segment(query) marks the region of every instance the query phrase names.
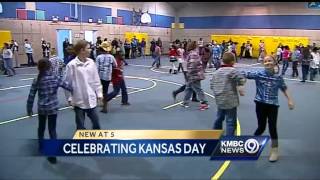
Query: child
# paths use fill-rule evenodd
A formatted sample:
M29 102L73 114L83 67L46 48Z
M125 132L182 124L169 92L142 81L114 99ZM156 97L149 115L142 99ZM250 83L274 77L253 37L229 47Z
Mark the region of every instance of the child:
M4 67L8 75L8 77L13 76L15 74L15 70L13 68L13 59L12 61L13 54L11 49L10 48L8 43L4 43L4 48L3 46L2 54L4 65Z
M209 108L209 106L206 99L203 91L201 87L201 81L205 79L203 68L200 56L197 50L197 45L195 41L194 41L189 45L188 50L188 54L186 59L187 61L187 81L184 100L182 104L185 108L189 108L189 102L192 94L194 90L195 91L201 102L200 106L200 110L205 110Z
M282 76L284 76L286 71L287 71L287 69L289 65L289 60L291 56L291 52L290 51L289 46L285 45L287 46L284 46L284 50L282 54L282 59L283 63L282 70Z
M299 59L300 61L301 55L298 45L297 47L296 45L296 48L294 52L293 51L292 60L292 77L294 78L299 76L298 69L297 70L298 64Z
M117 48L116 53L116 66L112 71L112 81L114 91L106 95L106 103L112 99L117 96L121 88L121 92L122 96L121 95L122 101L122 105L130 105L130 103L128 101L128 95L126 86L123 75L123 59L120 53L120 48Z
M180 44L178 45L177 54L177 59L179 63L178 71L179 73L181 68L182 72L184 71L183 64L184 63L185 63L184 57L185 51L182 47L182 44Z
M58 108L59 106L57 94L58 92L58 87L61 87L69 91L72 91L72 87L68 83L64 82L54 74L51 69L51 65L49 59L42 59L38 61L38 67L39 73L37 78L33 81L28 98L27 103L27 112L30 117L33 113L32 108L36 93L38 92L38 111L39 117L38 115L39 123L38 130L39 148L40 151L42 147L41 142L44 138L44 134L46 125L46 121L48 118L48 122L49 134L51 139L57 139L56 130L56 123ZM55 164L57 160L56 161L56 157L49 157L48 160L51 163Z
M301 66L302 75L302 79L301 82L305 82L307 80L307 76L309 72L310 66L310 62L312 58L312 55L311 55L309 47L303 47L301 52L301 56L302 56L300 60Z
M317 47L314 47L312 50L311 54L312 58L310 62L310 81L314 81L314 77L316 76L318 69L320 61L320 55L318 51L317 53Z
M216 100L217 108L217 118L214 124L214 129L222 129L222 123L226 118L226 135L233 136L237 125L236 121L237 117L237 106L239 106L239 101L238 90L241 96L245 95L244 94L242 88L239 86L243 86L245 83L245 77L233 67L235 60L235 55L231 52L226 52L223 56L223 65L218 70L214 72L211 80L210 85Z
M85 129L85 113L91 120L93 125L93 129L100 129L99 118L96 112L97 100L100 105L103 98L102 92L102 88L99 76L96 65L92 59L88 58L90 54L90 46L88 42L84 40L79 40L74 46L74 50L76 54L76 58L69 62L66 68L66 81L73 86L73 94L66 92L66 96L70 105L74 106L76 125L78 130Z
M263 62L264 58L266 54L265 49L263 48L261 48L259 53L258 62Z
M177 69L176 65L177 61L177 49L175 45L172 45L170 49L169 50L169 60L171 64L171 67L169 71L170 75L173 71L173 74L177 74Z
M154 61L155 62L153 62L151 67L153 67L155 64L157 69L158 67L159 69L160 65L161 49L159 40L154 44L156 45L155 48L153 55Z
M213 46L212 50L213 54L213 62L216 69L217 71L220 67L221 63L220 61L221 53L222 52L220 46L215 43Z
M254 135L258 136L263 134L265 130L268 119L270 137L271 135L271 148L272 146L271 153L269 159L270 162L274 162L278 160L278 145L277 122L278 110L279 106L278 99L278 90L280 89L288 100L289 109L293 109L294 105L293 101L289 95L288 88L285 83L283 77L275 74L274 69L277 63L275 58L271 56L266 56L264 60L264 65L265 69L261 71L253 72L246 72L246 78L250 79L254 79L256 83L256 94L255 98L256 108L256 113L258 121L258 127L255 132Z
M60 78L64 76L64 67L65 67L63 59L60 59L57 55L56 49L54 48L52 48L51 51L51 56L49 60L51 64L51 68L53 72L56 76L60 77Z
M96 59L96 64L98 71L103 90L103 98L104 96L103 103L103 107L101 111L101 112L106 113L107 113L107 102L108 88L112 78L112 74L113 68L117 67L117 65L116 61L114 57L111 53L112 49L111 44L105 41L100 45L100 53L101 53Z

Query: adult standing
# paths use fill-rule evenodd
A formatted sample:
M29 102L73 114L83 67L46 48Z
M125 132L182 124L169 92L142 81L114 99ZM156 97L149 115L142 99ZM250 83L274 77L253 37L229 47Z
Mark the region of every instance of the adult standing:
M10 49L12 50L15 62L15 67L19 67L20 65L19 66L18 56L19 46L16 40L11 40Z
M66 61L66 58L67 60L69 54L68 53L68 48L70 45L68 37L67 39L66 37L64 42L63 40L63 47L64 61Z
M29 39L25 39L25 45L24 43L25 50L26 56L27 54L28 62L28 66L34 66L35 64L33 58L33 49L31 43L27 40Z

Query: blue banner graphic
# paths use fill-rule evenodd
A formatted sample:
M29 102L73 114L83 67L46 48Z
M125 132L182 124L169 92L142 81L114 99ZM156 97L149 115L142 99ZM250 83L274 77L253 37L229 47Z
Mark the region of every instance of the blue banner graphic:
M45 156L95 156L118 157L158 157L181 156L206 156L211 157L211 160L257 160L269 138L268 136L239 136L231 137L225 136L220 139L157 139L115 140L89 140L85 139L81 140L71 139L47 140L41 141L41 153Z

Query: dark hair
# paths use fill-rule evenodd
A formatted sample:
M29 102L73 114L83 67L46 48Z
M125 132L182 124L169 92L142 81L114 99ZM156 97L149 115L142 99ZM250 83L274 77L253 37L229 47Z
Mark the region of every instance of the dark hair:
M317 52L318 48L316 47L315 46L312 50L313 52Z
M192 41L192 42L188 44L187 51L190 51L196 49L197 45L196 41Z
M74 45L73 49L76 55L78 55L83 48L84 50L89 43L87 42L89 41L84 40L80 40Z
M46 71L50 70L51 66L51 63L48 58L42 58L44 59L40 59L38 62L37 69L38 67L39 73L37 79L37 84L38 84L41 78L42 78Z
M310 53L309 48L308 47L304 47L302 50L302 53L303 59L309 59L311 54Z
M9 48L9 44L8 43L4 43L4 47L7 48Z

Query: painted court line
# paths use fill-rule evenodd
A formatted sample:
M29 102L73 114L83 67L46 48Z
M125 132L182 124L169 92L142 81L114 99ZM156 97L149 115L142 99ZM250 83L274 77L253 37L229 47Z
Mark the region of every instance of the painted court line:
M147 88L142 88L138 90L130 92L127 94L132 94L144 91L149 90L155 87L156 87L157 83L154 81L147 78L136 77L132 76L128 77L126 76L124 77L135 79L140 79L150 81L154 84L153 85ZM9 123L18 121L23 120L31 117L27 116L24 116L22 117L16 118L14 119L1 122L0 121L0 125L7 124ZM72 106L67 106L65 107L57 109L60 111L72 108ZM38 116L38 114L33 114L32 117L34 117ZM117 97L121 96L122 95L118 95Z
M151 78L153 79L140 77L130 76L124 76L127 78L138 79L150 81L154 84L150 87L141 89L129 93L127 94L131 94L139 92L148 90L153 88L156 87L157 83L155 81L167 83L177 85L179 86L183 84L164 80L157 79ZM225 161L211 178L212 179L219 179L227 169L230 165L231 161ZM0 125L18 121L29 118L29 116L25 116L18 118L2 122L0 122ZM241 129L240 124L238 118L237 120L237 130L236 134L239 136L241 133ZM59 111L72 108L72 106L68 106L66 107L60 108ZM167 109L178 105L180 102L175 104L174 104L167 107ZM214 98L214 96L208 93L204 93L207 95L211 97L212 98ZM38 114L35 114L31 116L34 117L38 116Z
M228 161L224 161L224 162L216 172L211 178L211 180L216 180L220 178L224 173L230 165L231 163L231 162L229 159ZM237 120L237 124L236 135L239 136L241 135L241 131L240 122L238 118ZM183 85L181 84L169 81L161 80L157 79L153 79L153 80L166 83L177 85ZM168 109L175 106L179 105L181 102L177 103L176 103L163 108L164 109ZM205 92L209 97L214 98L214 96Z
M30 87L32 85L23 85L21 86L16 86L5 88L0 89L0 91L3 91L13 89L17 89L26 87Z

